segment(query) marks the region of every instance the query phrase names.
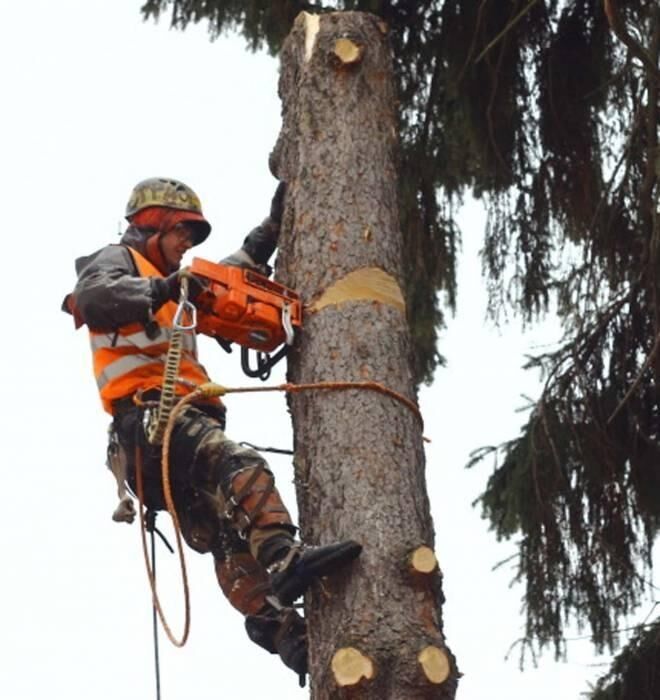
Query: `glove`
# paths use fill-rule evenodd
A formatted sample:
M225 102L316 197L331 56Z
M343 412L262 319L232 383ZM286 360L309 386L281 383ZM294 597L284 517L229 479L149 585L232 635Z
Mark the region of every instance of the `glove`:
M152 278L152 311L158 310L162 305L168 301L178 301L180 296L181 286L181 280L184 275L188 280L188 300L193 301L207 288L202 279L190 272L190 269L187 267L176 271L164 278Z
M204 279L192 273L189 267L185 267L177 272L180 281L183 277L185 277L188 281L188 299L194 302L203 292L207 290L207 285L204 280ZM176 298L177 300L180 292L180 282L179 283L179 294L178 292Z
M271 201L270 218L278 227L281 223L284 209L284 201L286 193L287 183L284 181L280 181L278 185Z
M258 264L243 247L241 249L221 260L221 264L253 270L263 275L268 276L272 273L272 269L267 263Z

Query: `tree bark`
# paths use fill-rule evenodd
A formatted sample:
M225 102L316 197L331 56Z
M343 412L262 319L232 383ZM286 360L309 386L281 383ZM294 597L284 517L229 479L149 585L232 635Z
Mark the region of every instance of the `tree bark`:
M396 155L397 145L396 100L386 25L375 16L361 13L337 13L318 15L300 14L282 50L280 89L283 106L282 130L270 160L273 174L289 183L276 268L277 279L299 291L305 304L304 327L289 358L289 380L295 383L376 381L415 403L416 393L411 370L411 342L403 298L402 237L398 221ZM316 700L352 697L376 700L455 697L458 673L442 634L441 572L427 553L416 568L420 547L434 548L434 535L426 489L422 426L414 407L384 394L364 388L335 391L312 391L290 395L289 405L293 420L296 484L303 540L313 545L353 538L365 547L359 559L346 570L315 585L306 597L312 694Z

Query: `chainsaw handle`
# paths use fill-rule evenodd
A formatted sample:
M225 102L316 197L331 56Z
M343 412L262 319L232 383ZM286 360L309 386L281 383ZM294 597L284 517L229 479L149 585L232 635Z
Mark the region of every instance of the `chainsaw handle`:
M249 377L258 378L265 382L269 378L272 367L284 357L288 354L289 345L283 345L273 356L256 350L257 362L257 367L253 369L250 365L250 349L244 346L241 347L241 365L243 372Z
M233 349L230 341L226 339L219 336L212 336L215 340L222 348L225 352L229 354L233 352Z

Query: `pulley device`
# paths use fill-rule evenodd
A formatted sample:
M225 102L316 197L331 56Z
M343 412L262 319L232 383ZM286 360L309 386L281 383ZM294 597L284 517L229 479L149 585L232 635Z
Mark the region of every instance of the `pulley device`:
M295 329L302 326L302 305L299 295L294 291L250 269L215 263L199 258L194 258L190 267L190 272L208 281L208 287L194 300L198 310L197 331L215 338L224 346L226 341L235 342L241 346L241 362L243 371L249 376L267 380L271 369L286 353L294 338ZM250 367L249 350L255 350L257 354L257 368ZM275 354L269 354L279 348Z

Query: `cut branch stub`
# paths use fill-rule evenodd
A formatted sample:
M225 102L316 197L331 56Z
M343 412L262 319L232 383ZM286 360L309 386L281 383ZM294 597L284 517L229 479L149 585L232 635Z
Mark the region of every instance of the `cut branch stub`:
M345 647L337 650L332 659L331 666L337 685L341 687L354 686L361 682L363 679L369 681L373 679L375 675L375 666L373 661L367 656L354 647Z
M333 52L340 60L344 64L348 65L357 63L362 59L363 47L348 38L342 37L335 41Z
M425 677L430 683L437 684L441 684L449 677L450 671L450 664L449 659L445 651L435 646L429 645L422 650L417 657Z
M433 573L438 567L438 561L432 549L426 545L422 545L414 550L410 555L409 560L409 565L412 573L426 575Z

